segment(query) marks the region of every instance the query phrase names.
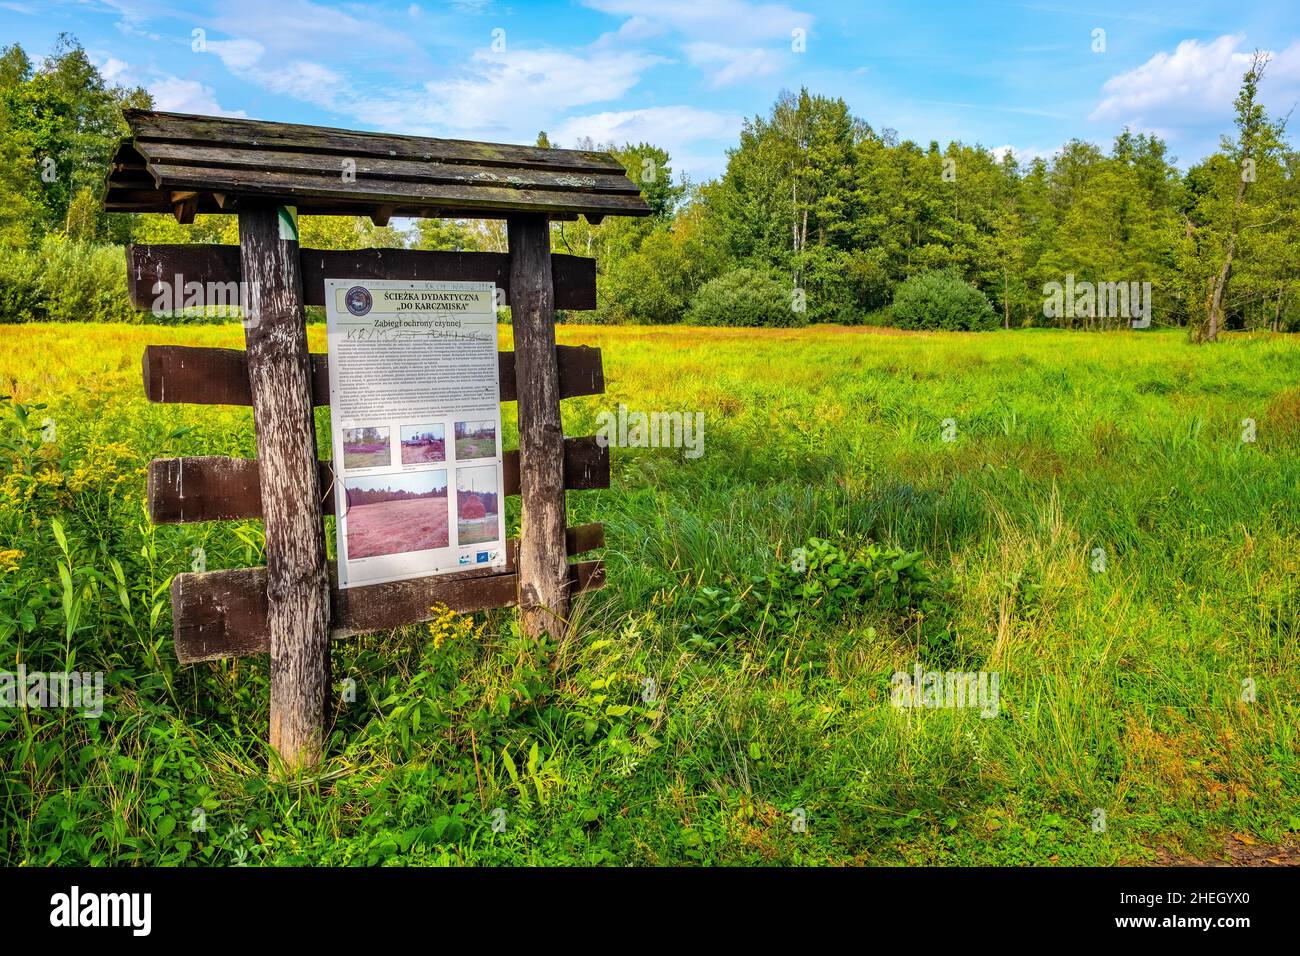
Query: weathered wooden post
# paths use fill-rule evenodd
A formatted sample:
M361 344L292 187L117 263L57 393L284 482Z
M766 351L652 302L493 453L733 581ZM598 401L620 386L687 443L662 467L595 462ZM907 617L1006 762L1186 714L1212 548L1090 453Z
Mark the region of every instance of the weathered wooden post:
M518 565L519 604L526 633L535 638L547 633L561 641L566 634L569 609L569 577L565 543L566 513L563 466L564 442L560 407L559 380L554 323L554 301L548 216L530 214L510 216L507 221L511 279L511 308L514 336L516 385L520 454L530 467L521 473L521 532Z
M245 202L239 208L240 261L246 289L246 352L256 435L267 564L267 599L271 665L270 743L288 771L315 764L321 755L328 674L329 579L326 567L313 406L311 358L307 342L295 211L270 202Z

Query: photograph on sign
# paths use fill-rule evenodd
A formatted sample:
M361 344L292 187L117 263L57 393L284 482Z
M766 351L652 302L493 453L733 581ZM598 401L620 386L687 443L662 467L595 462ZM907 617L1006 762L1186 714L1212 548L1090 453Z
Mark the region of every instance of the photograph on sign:
M444 426L440 423L402 426L402 464L417 464L423 462L440 462L445 461L444 437L445 433Z
M506 567L498 346L494 287L492 283L329 279L325 281L339 586L344 588L473 569Z
M388 428L382 427L367 426L359 428L343 429L344 468L349 471L371 467L384 467L390 465L391 457L388 439Z

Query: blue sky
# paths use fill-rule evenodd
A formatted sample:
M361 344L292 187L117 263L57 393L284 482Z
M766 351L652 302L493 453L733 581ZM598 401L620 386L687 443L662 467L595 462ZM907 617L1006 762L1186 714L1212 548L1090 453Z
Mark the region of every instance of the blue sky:
M556 145L570 146L586 135L599 143L648 140L670 149L676 168L699 180L719 174L744 117L766 112L780 90L800 87L844 98L857 116L919 142L960 140L1027 156L1050 153L1074 136L1105 144L1125 125L1164 136L1183 166L1212 150L1231 123L1231 102L1248 54L1256 47L1275 53L1263 96L1272 110L1283 114L1300 101L1300 3L1195 2L974 3L751 2L747 0L575 0L569 2L244 0L0 0L0 41L19 42L35 57L49 51L59 31L73 32L110 80L148 87L162 109L506 142L530 142L545 128Z

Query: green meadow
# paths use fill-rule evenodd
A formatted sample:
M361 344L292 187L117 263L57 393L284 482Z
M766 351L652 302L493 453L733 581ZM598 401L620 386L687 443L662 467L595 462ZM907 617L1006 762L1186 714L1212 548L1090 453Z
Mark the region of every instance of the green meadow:
M151 527L143 508L144 468L152 457L256 454L250 409L148 404L140 383L141 350L151 342L239 347L240 326L28 325L8 327L0 363L0 669L103 671L104 713L96 719L59 709L0 708L0 861L11 864L788 864L1116 864L1179 857L1215 859L1229 835L1266 847L1295 842L1300 806L1300 342L1293 336L1235 333L1216 345L1192 346L1183 331L926 333L826 326L787 330L558 326L559 341L602 348L608 394L563 402L566 435L594 434L603 410L704 412L704 451L613 448L611 488L569 494L570 523L604 522L609 585L577 603L572 639L561 648L524 639L512 611L437 616L431 624L334 642L328 754L317 775L282 784L267 774L268 660L258 657L181 667L172 650L168 581L201 559L209 570L263 563L258 522ZM917 670L997 674L996 715L971 707L896 707L893 674ZM328 409L318 412L318 447L328 450ZM502 448L518 446L509 405ZM518 533L518 499L509 500L507 526ZM313 350L324 351L324 327L310 326Z

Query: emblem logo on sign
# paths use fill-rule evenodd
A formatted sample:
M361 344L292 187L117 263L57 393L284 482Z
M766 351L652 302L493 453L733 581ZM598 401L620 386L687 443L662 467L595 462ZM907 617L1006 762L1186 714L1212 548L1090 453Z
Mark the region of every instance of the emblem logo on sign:
M346 309L355 316L364 316L370 311L373 303L371 293L365 287L357 286L348 290L345 297Z

